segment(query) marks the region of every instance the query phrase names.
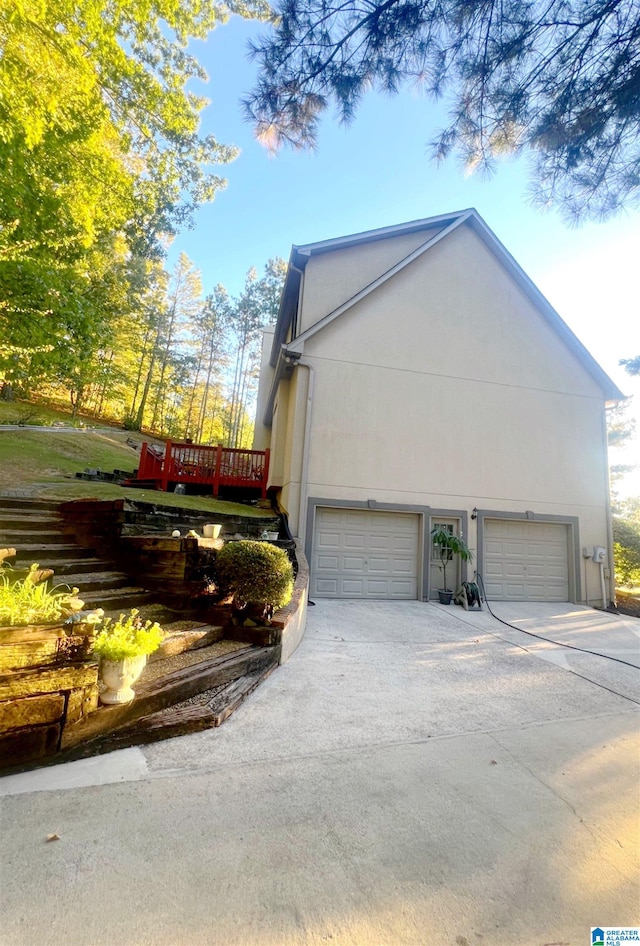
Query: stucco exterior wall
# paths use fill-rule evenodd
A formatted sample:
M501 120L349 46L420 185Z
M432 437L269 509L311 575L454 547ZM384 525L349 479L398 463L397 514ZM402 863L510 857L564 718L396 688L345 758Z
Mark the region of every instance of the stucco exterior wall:
M304 446L304 436L306 416L306 400L308 379L305 375L304 369L298 369L288 383L287 419L285 436L277 442L282 445L283 455L283 481L279 501L284 511L288 513L295 532L297 526L301 492L301 481ZM280 382L279 391L286 382Z
M271 430L264 425L263 418L266 405L274 375L274 371L269 362L270 354L274 336L274 328L270 327L263 331L262 341L261 360L256 410L256 417L254 429L253 450L264 450L270 446L271 436Z
M315 370L306 496L427 506L442 509L481 509L579 518L579 545L607 545L608 482L603 397L600 388L477 236L463 226L305 343L304 357ZM296 396L290 398L283 497L294 533L303 537L305 524L299 512L307 369L297 369ZM326 260L311 259L306 269L320 288ZM597 598L599 575L592 565L588 575L590 599ZM468 542L476 548L475 524L471 521ZM344 253L354 263L357 255L350 249Z
M326 252L313 257L306 266L302 288L302 296L298 333L302 333L346 300L350 298L421 245L436 235L440 228L380 240L343 249Z
M281 488L286 480L290 478L287 470L287 476L285 481L285 455L287 448L287 441L291 438L288 434L289 412L289 395L290 381L282 380L279 384L274 406L270 442L271 451L268 484L268 488L273 487Z

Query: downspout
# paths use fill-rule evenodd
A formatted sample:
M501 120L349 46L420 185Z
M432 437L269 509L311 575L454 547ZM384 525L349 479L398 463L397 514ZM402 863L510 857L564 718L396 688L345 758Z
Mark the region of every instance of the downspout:
M307 492L307 481L309 462L312 408L315 382L315 370L310 363L300 358L297 365L308 368L308 383L305 416L305 427L301 470L300 497L298 517L298 536L301 546L304 547L306 535L306 514Z
M307 478L309 463L311 422L315 379L315 371L312 365L300 356L297 360L297 366L302 366L308 368L308 382L305 415L305 425L301 469L300 492L298 515L298 526L297 531L300 544L304 548L306 533ZM295 316L296 322L294 329L298 329L297 320L300 309L304 283L305 271L290 260L289 265L292 269L300 274L300 284L298 294L298 303Z
M607 553L609 564L609 600L606 600L604 572L604 566L602 566L601 580L603 597L603 609L607 608L610 601L615 606L616 599L615 568L612 507L611 498L611 488L608 445L608 437L606 413L606 403L605 409L602 413L603 436L606 449L605 484L607 541Z

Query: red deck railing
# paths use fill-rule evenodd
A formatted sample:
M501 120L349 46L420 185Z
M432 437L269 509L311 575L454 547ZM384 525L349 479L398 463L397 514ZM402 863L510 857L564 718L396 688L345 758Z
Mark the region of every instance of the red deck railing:
M220 486L251 487L260 490L261 496L265 499L269 467L269 450L261 451L228 448L221 445L209 446L167 440L164 449L155 445L142 444L139 467L136 479L142 480L155 480L157 489L167 491L179 483L198 485L210 485L214 496L218 495Z

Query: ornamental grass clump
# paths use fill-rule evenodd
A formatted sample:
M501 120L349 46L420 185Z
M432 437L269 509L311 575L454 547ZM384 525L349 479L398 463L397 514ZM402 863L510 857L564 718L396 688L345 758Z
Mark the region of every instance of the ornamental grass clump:
M292 597L294 576L292 566L286 551L266 542L243 540L226 544L217 555L216 564L218 579L222 588L228 593L233 594L235 605L241 609L249 605L264 605L264 618L270 619L274 611L288 604Z
M149 620L143 622L140 618L138 609L132 609L128 616L122 613L117 621L106 619L97 635L93 644L93 654L105 660L118 661L150 654L157 650L164 638L164 633L160 625Z
M0 575L0 626L9 626L53 623L68 616L83 603L76 598L79 589L75 588L65 590L49 588L48 582L38 583L40 573L38 563L33 563L25 579L12 580L11 572L5 569Z

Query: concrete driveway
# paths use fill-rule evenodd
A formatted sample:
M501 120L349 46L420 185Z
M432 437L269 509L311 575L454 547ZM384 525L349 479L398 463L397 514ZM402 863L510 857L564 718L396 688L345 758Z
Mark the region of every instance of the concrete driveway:
M1 946L285 946L334 943L338 946L448 946L579 946L590 943L590 927L640 924L639 745L640 674L632 667L552 645L503 626L489 615L418 603L322 601L310 610L306 639L296 652L221 729L0 781ZM571 606L501 604L495 613L530 631L640 664L640 622ZM61 840L45 842L54 831Z

